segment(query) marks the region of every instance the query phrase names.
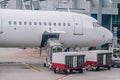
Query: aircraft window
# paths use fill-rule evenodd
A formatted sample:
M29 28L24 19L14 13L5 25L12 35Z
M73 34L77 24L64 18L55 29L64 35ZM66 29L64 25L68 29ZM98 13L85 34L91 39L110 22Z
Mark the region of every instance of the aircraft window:
M9 22L10 26L12 23L10 20Z
M19 25L22 25L22 23L23 22L19 21Z
M51 23L49 21L49 26L51 26Z
M44 23L45 27L47 24L45 21Z
M32 22L29 22L29 25L32 25Z
M14 23L15 26L17 24L15 20Z
M101 27L101 25L97 22L93 22L93 27Z
M56 23L54 23L54 26L56 26Z
M40 23L39 21L39 25L42 25L41 21Z
M68 23L68 26L70 26L70 23Z
M58 23L59 26L61 26L61 23Z
M27 22L24 22L24 25L27 25Z
M34 25L37 25L37 22L34 22Z
M66 26L66 23L63 23L63 26Z

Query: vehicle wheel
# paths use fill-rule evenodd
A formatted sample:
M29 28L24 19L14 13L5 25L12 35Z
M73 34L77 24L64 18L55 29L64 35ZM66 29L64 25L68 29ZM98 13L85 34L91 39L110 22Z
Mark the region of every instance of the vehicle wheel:
M112 67L108 66L108 70L112 69L110 68Z
M96 71L99 71L101 69L98 67L97 66Z
M65 73L63 74L67 74L67 70L62 71Z
M80 69L79 72L82 73L83 73L83 69Z
M88 68L85 69L88 70Z
M46 63L44 63L44 67L46 67Z
M115 64L112 66L115 68L117 68L117 65Z
M56 73L56 69L54 69L54 73Z
M113 63L111 66L112 67L114 67Z
M71 74L73 70L70 70L70 72Z

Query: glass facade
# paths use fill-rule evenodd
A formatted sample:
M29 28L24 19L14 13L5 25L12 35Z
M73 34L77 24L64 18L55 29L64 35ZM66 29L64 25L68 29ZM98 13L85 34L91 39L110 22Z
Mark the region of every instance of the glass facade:
M118 15L113 15L113 19L112 17L113 22L111 23L113 23L112 27L118 27L117 35L118 39L118 44L120 44L120 3L118 3Z
M118 15L113 15L113 26L117 26L120 30L120 4L118 4L118 8L119 10L118 11Z

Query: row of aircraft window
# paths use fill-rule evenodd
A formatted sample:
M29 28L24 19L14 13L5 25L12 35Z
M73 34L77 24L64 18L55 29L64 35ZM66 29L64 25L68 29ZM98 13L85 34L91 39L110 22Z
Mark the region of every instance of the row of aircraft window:
M42 26L40 25L49 26L58 26L56 25L61 26L70 26L72 24L68 23L61 23L59 22L60 23L53 22L55 23L47 22L49 23L45 22L29 22L23 21L25 22L19 21L20 22L14 21L9 21L8 24L11 25L37 25Z

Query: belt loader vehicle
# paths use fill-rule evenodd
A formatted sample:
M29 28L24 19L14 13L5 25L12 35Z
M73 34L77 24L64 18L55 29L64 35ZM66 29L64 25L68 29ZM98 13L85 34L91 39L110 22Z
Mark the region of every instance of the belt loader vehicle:
M62 52L63 50L62 46L59 40L54 38L49 38L51 39L48 39L47 43L46 48L48 55L48 59L46 59L46 61L44 63L44 67L48 66L49 67L51 68L52 54Z
M84 67L85 59L85 54L81 54L80 52L63 52L63 49L61 44L59 40L55 39L48 39L47 44L47 49L49 60L48 58L44 64L44 66L47 66L53 69L55 74L57 72L62 72L67 73L67 71L72 72L74 69L74 71L78 71L82 73L83 73L85 66Z
M109 49L112 53L112 63L113 61L112 67L115 67L120 68L120 46L116 45L118 46L111 45L110 44Z
M112 66L115 67L119 67L120 69L120 49L119 48L115 48L113 49L112 58L112 62L113 62Z
M59 72L65 72L63 73L72 72L73 70L76 71L80 71L78 72L83 73L85 69L85 64L84 66L85 62L85 54L81 54L81 52L60 52L58 53L54 53L52 57L52 68L54 71L54 73Z
M85 52L86 56L86 61L85 65L87 70L94 70L98 71L101 69L99 68L104 68L104 67L108 69L109 71L111 69L112 61L112 52L108 50L95 50L93 51L87 51Z

